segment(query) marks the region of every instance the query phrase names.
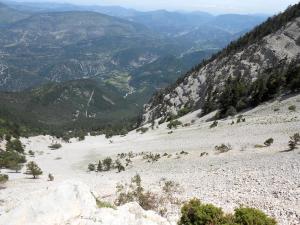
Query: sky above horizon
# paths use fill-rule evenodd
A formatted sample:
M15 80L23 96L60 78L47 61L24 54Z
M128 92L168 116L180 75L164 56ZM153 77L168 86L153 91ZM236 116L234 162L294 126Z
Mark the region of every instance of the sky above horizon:
M51 2L66 3L88 5L96 4L97 5L115 5L142 10L149 10L164 9L169 10L192 11L204 11L214 13L241 13L245 14L260 13L273 14L282 11L288 7L289 5L298 3L298 0L233 0L167 0L18 0L16 1L39 2Z

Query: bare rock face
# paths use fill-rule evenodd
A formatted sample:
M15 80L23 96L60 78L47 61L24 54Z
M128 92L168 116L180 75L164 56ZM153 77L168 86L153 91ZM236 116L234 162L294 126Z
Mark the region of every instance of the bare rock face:
M144 110L143 123L151 122L151 120L166 116L168 114L172 114L176 115L178 111L187 105L191 108L196 109L201 109L208 98L214 93L221 93L225 82L229 78L242 77L247 86L254 82L259 76L263 76L265 72L277 68L283 68L287 67L292 63L299 63L300 59L300 17L296 17L282 26L281 28L249 44L243 43L238 43L243 46L238 46L231 51L226 49L213 59L187 74L183 79L178 80L177 84L170 87L153 97L149 104L145 105ZM249 35L258 36L256 29ZM299 6L294 6L295 10L300 10ZM268 24L272 24L272 20Z
M171 225L168 221L155 213L150 211L145 211L136 203L130 203L116 209L106 208L99 209L96 204L96 201L88 186L82 183L74 181L66 181L66 182L33 195L30 201L25 201L16 207L0 217L0 224L11 225L95 225Z

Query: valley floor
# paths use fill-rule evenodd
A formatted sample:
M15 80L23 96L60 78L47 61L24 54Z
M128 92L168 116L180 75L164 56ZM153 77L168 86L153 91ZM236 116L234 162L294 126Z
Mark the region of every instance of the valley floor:
M0 214L14 207L21 201L29 200L35 191L47 188L64 180L73 179L79 180L89 185L95 194L111 202L115 198L116 185L121 182L128 182L136 173L140 173L144 186L152 190L157 189L160 180L164 178L178 182L185 189L181 198L186 199L196 197L205 202L215 204L230 212L239 205L245 205L259 208L275 218L283 225L293 225L300 224L300 150L287 151L289 138L292 134L300 132L300 95L282 100L264 104L252 110L243 113L246 122L236 123L237 118L233 118L219 121L218 127L210 128L211 122L205 122L211 115L198 119L196 111L180 119L184 123L190 123L195 120L189 127L182 127L169 134L170 130L166 128L166 124L142 134L133 131L124 137L114 137L108 141L104 136L88 137L82 142L62 143L63 147L57 150L51 150L47 147L55 140L51 137L45 136L40 136L22 140L28 150L32 150L36 153L34 158L27 158L37 162L44 172L40 179L34 180L22 173L9 173L10 179L5 188L0 191ZM147 152L173 154L170 158L164 157L154 163L149 163L138 157L133 159L133 164L125 172L119 173L115 171L99 173L87 172L88 163L96 163L108 156L115 158L118 153L131 152ZM217 153L215 146L223 143L232 145L232 150L225 153ZM274 138L274 144L269 147L255 148L258 144L262 145L267 138ZM54 182L47 182L47 173L52 173L55 178ZM296 105L297 110L295 112L288 109L289 105ZM208 152L207 156L199 157L202 152ZM188 155L176 154L182 151L188 152ZM236 124L231 125L233 119Z

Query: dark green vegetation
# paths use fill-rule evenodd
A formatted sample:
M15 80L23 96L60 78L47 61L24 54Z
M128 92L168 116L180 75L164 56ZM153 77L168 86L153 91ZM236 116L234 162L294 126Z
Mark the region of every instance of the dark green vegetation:
M296 146L300 144L300 137L299 133L295 133L294 135L290 137L290 140L288 144L290 152L291 151L292 151L298 148L298 147Z
M57 143L51 145L48 147L52 150L56 150L61 148L63 146L61 144Z
M265 225L275 225L278 223L272 218L271 218L261 211L257 209L245 207L240 207L235 209L235 214L225 214L222 209L215 206L211 204L206 204L202 203L197 199L192 199L182 207L181 211L182 215L178 224L181 225L209 225L213 224L220 225Z
M167 126L169 129L175 128L175 130L178 126L182 125L182 122L181 122L177 120L171 120Z
M4 137L6 141L6 149L4 150L0 149L0 168L6 168L14 171L17 172L22 169L23 163L27 162L26 161L26 158L24 152L24 147L20 141L19 139L12 138L10 134L0 137L0 142ZM10 129L5 131L10 132Z
M112 169L116 169L119 173L126 170L125 169L125 168L119 159L118 159L113 162L112 158L108 157L103 160L99 160L97 165L92 163L91 162L88 166L88 170L92 172L93 171L101 172L110 171ZM127 165L128 167L128 164Z
M238 77L234 78L230 77L228 78L223 91L219 97L213 95L211 99L215 99L214 106L207 104L204 107L204 112L210 112L218 107L220 111L219 117L223 117L232 116L237 112L250 107L254 107L258 105L263 102L270 100L282 94L292 92L292 93L299 92L300 88L300 67L296 61L288 66L288 68L284 67L273 69L269 71L265 71L265 73L260 75L256 81L249 84L249 81L246 80L247 78Z
M264 143L264 145L268 147L272 145L274 143L274 139L272 138L267 139Z
M16 136L23 135L28 135L40 133L49 133L60 137L65 136L66 138L74 136L82 136L88 131L92 131L92 134L107 133L115 133L125 134L127 129L132 129L135 120L140 109L128 98L124 98L121 92L116 88L111 85L90 80L77 80L59 84L52 83L27 91L12 93L2 93L0 96L1 109L0 110L1 125L0 133L4 134L7 129ZM66 136L65 131L73 131ZM9 121L14 121L14 123L8 122Z

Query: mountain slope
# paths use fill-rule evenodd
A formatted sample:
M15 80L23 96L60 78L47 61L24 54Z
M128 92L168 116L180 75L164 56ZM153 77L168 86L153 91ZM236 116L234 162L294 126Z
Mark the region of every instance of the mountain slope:
M123 93L119 92L116 88L104 83L85 79L65 82L60 84L52 83L30 90L17 93L6 92L0 94L0 101L1 107L0 114L0 118L31 128L34 130L49 131L49 128L66 131L75 128L83 129L88 128L91 130L98 128L103 128L109 125L117 125L121 127L128 122L136 118L140 108L133 102L123 97Z
M16 10L10 8L0 2L0 27L6 26L10 24L26 18L30 16L30 13L24 12L23 12Z
M300 50L300 3L289 8L283 13L270 19L241 38L207 61L197 66L183 77L177 81L174 85L159 92L153 97L149 104L145 106L143 122L148 122L156 118L162 117L166 118L173 114L177 114L181 109L188 108L189 110L202 109L202 115L219 108L222 116L230 115L236 110L241 110L274 97L279 93L283 93L291 90L296 92L299 88L299 78L300 74L299 70Z

